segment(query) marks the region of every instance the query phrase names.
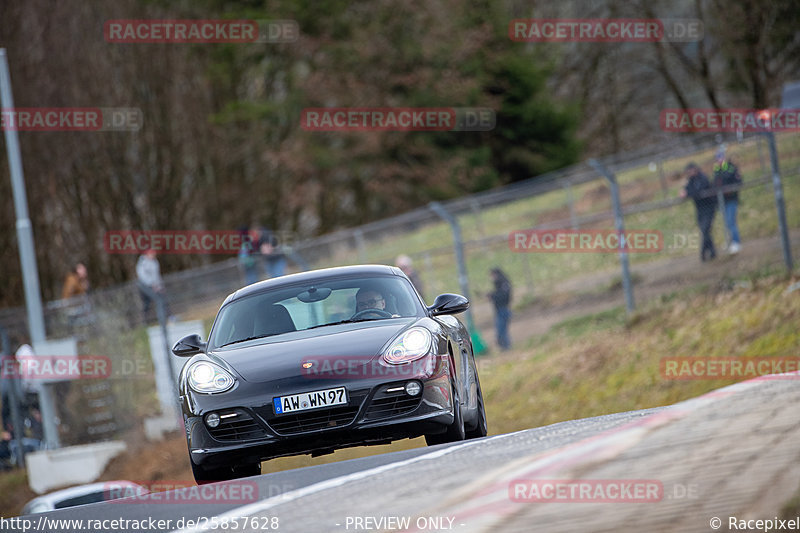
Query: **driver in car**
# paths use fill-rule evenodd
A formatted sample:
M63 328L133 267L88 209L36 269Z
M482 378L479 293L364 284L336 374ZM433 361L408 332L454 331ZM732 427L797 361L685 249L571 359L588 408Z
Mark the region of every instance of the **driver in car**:
M396 317L400 316L386 311L386 301L383 295L377 290L369 288L361 288L356 294L356 315L363 313L368 316L369 311L373 311L375 316L390 317Z
M373 289L361 288L356 294L356 313L370 309L384 310L386 306L385 299L381 293Z

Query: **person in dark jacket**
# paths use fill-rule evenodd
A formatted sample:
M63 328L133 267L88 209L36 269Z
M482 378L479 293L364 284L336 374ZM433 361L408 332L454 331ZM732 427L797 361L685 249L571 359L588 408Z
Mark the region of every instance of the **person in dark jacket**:
M735 190L730 190L723 193L724 205L724 218L731 242L728 251L732 254L737 254L740 250L740 237L737 222L737 213L739 201L739 191L736 187L742 185L742 179L737 166L730 159L726 159L725 148L720 148L716 154L713 170L714 186L718 188L726 188L734 187Z
M285 275L286 267L286 256L282 248L282 244L275 233L269 229L262 229L261 236L261 240L259 244L259 250L263 259L265 271L269 279Z
M512 289L510 281L502 270L497 267L490 269L490 273L494 287L494 291L489 294L495 308L495 324L496 328L497 342L502 350L508 350L511 346L508 330L508 326L511 316L510 305L512 294Z
M709 179L701 170L698 165L693 162L687 165L686 170L689 179L682 192L682 196L691 198L695 203L697 223L702 235L702 247L700 253L701 261L705 261L716 257L716 252L711 233L712 226L717 206L717 200L714 194L714 188Z
M259 281L258 276L259 267L258 264L259 259L258 242L260 239L260 231L256 228L250 229L246 226L239 229L242 240L242 244L238 253L238 262L243 271L245 279L245 284L249 285Z

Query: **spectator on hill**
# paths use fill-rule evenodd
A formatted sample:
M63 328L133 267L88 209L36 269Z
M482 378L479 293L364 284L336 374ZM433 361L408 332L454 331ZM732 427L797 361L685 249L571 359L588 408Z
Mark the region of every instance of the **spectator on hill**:
M85 265L81 263L77 263L72 271L68 273L65 279L62 291L62 298L66 299L86 294L89 289L89 283L87 271Z
M262 230L262 232L259 250L263 258L265 271L268 277L271 278L282 276L285 274L286 266L286 256L276 235L269 229Z
M72 271L68 273L65 279L62 291L62 299L77 299L70 302L64 309L67 321L71 328L79 325L85 325L91 322L92 309L88 296L90 285L86 266L82 263L77 263Z
M498 267L493 267L490 272L494 288L493 292L488 295L491 299L495 308L495 324L496 328L497 342L502 350L508 350L511 346L511 342L509 337L508 328L509 322L511 317L510 304L512 296L512 287L510 281L502 270Z
M0 434L0 469L7 469L11 467L12 463L16 462L18 453L18 444L13 433L9 431L3 430ZM22 440L22 445L25 454L37 451L42 449L41 441L32 438L24 437Z
M245 225L240 231L242 238L242 244L238 254L239 263L243 270L245 278L245 283L248 285L258 282L258 269L259 253L257 248L260 237L260 233L256 227L249 231Z
M158 317L162 313L165 321L168 315L165 287L160 272L160 264L156 257L156 250L150 249L138 258L136 267L137 281L137 286L140 292L143 304L143 313L144 321L148 322L151 303L155 303Z
M0 434L0 470L9 470L13 468L11 448L12 434L8 431L3 430Z
M681 192L681 196L690 198L694 201L698 226L702 235L702 247L700 252L701 262L716 258L716 253L711 233L713 221L717 206L717 200L714 194L714 189L709 179L693 161L687 165L686 170L689 179Z
M737 222L737 213L739 201L739 188L743 182L737 166L730 159L726 159L726 153L723 145L716 153L713 173L714 185L718 188L734 188L723 193L724 205L724 212L723 212L725 223L731 241L728 250L730 254L737 254L740 250L740 237Z
M402 254L397 257L395 262L396 266L402 270L410 280L417 291L424 301L423 285L418 272L413 267L412 259L408 255Z

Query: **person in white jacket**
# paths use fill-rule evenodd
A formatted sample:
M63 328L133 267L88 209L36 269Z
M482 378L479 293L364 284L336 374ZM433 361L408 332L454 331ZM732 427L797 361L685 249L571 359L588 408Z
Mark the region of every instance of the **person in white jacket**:
M156 250L150 249L140 256L136 264L137 284L143 303L143 313L144 321L148 323L148 316L152 302L155 302L157 309L157 313L162 313L165 321L168 315L166 300L166 294L163 281L160 272L160 265L156 257Z

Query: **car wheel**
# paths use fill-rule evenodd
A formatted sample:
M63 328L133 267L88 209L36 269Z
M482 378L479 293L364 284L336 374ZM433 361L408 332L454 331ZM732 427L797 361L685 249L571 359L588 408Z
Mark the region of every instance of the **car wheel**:
M453 423L449 425L444 433L425 435L426 444L429 446L450 442L463 441L466 437L462 410L458 395L454 392L453 396L454 412L454 419Z
M193 475L198 485L247 477L261 474L261 464L257 463L237 465L230 465L213 468L208 468L195 464L190 460Z
M481 438L487 436L488 432L488 428L483 397L480 385L478 385L477 394L477 422L474 428L466 431L466 439Z

